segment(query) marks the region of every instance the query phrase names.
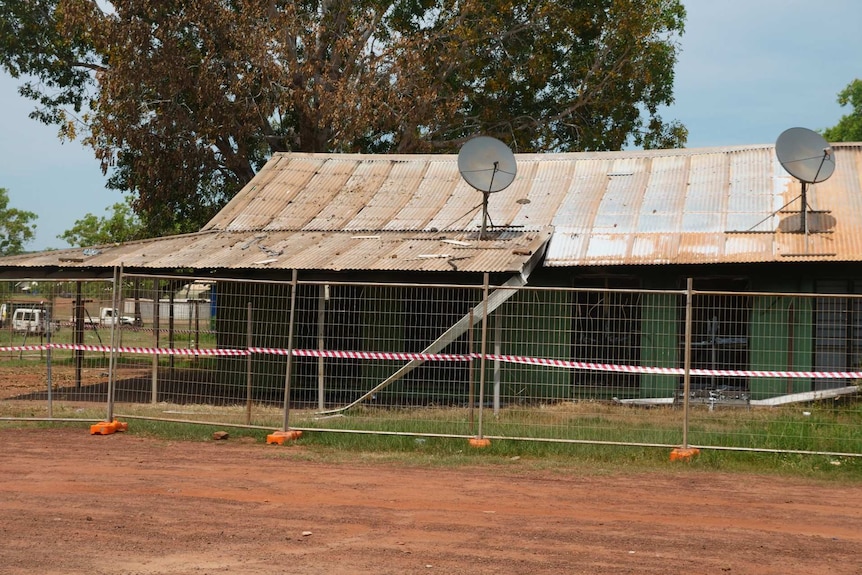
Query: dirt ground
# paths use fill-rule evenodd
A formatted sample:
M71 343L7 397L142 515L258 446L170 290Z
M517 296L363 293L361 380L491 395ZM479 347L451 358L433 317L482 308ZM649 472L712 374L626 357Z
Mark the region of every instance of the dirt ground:
M44 394L47 388L45 366L34 362L32 366L17 366L0 363L0 400L36 394ZM75 373L73 367L54 367L52 378L54 389L71 388L75 386ZM107 381L107 375L104 369L92 368L82 369L82 386L91 386ZM8 355L0 359L9 359Z
M610 473L576 469L538 470L519 460L486 467L456 468L415 467L357 459L346 463L323 463L302 445L277 446L232 439L202 443L150 440L131 434L91 435L83 424L81 429L16 429L0 426L0 572L7 574L322 574L494 574L862 574L862 486L814 482L810 480L702 472L683 466L671 473Z

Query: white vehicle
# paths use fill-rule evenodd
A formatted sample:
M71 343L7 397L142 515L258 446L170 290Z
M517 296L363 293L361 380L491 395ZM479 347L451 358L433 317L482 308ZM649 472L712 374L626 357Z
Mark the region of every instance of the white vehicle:
M136 325L135 317L119 315L118 310L110 308L101 308L100 313L100 323L103 325Z
M13 332L36 334L46 334L49 327L53 333L59 330L59 322L53 322L49 325L47 321L47 311L42 308L16 308L13 313L11 323Z
M100 309L99 317L91 317L87 312L83 319L84 328L92 329L100 325L104 326L117 325L129 325L127 326L137 325L134 318L130 316L119 315L115 309L104 307ZM70 324L75 325L76 319L73 315L70 319Z

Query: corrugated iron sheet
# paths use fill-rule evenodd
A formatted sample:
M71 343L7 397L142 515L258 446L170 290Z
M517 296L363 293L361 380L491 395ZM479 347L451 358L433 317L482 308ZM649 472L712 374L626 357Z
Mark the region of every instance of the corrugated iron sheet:
M577 160L577 166L592 170L591 177L576 179L551 222L555 230L543 265L556 267L603 265L685 263L731 263L810 260L862 261L862 146L858 144L834 144L836 170L832 178L808 188L809 236L801 232L801 184L788 175L777 162L772 145L724 148L638 152L635 159L644 166L645 179L639 179L640 169L635 166L626 172L617 161L602 180L593 159ZM590 211L581 219L591 222L587 229L572 217L577 212Z
M244 269L349 271L354 270L498 272L521 273L526 265L541 257L552 231L549 227L541 230L488 233L484 239L478 239L478 232L369 232L357 233L342 231L213 231L85 249L61 250L7 257L1 262L4 268L110 268L121 265L128 269L153 270L172 270L177 268L212 269Z
M511 186L489 197L489 216L495 233L479 240L482 194L467 185L457 171L457 155L387 156L320 154L276 154L246 187L197 234L79 250L62 250L0 259L0 267L111 267L121 263L127 268L386 270L425 271L519 271L539 254L545 254L544 265L553 267L598 265L755 262L813 260L862 261L862 144L835 144L836 169L831 179L808 188L809 236L802 234L801 185L782 170L771 145L701 149L517 155L518 174Z

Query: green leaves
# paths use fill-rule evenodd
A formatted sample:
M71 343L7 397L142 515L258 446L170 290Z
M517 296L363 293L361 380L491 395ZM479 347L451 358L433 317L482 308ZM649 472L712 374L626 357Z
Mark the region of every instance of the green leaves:
M662 119L655 110L672 102L673 71L685 12L679 0L389 0L306 0L298 2L249 2L233 0L125 0L104 12L95 0L13 0L0 3L0 65L12 72L33 75L39 80L23 87L22 93L40 103L34 115L45 122L58 124L68 138L77 134L93 149L109 178L109 187L134 194L133 208L151 235L197 230L241 188L273 151L401 153L456 151L465 140L479 133L497 136L521 152L619 149L625 145L678 146L685 142L685 127Z
M83 218L76 221L74 226L57 237L66 241L73 246L82 247L130 241L143 238L145 230L142 224L132 211L129 199L124 203L117 203L106 210L110 212L109 216L100 218L90 213L86 214Z
M843 116L836 125L823 131L824 138L831 142L857 142L862 141L862 80L854 79L847 87L838 94L838 103L843 107L848 105L852 108L849 114Z
M36 226L33 222L38 216L34 213L9 207L9 197L6 189L0 187L0 256L13 255L23 253L25 244L34 239Z

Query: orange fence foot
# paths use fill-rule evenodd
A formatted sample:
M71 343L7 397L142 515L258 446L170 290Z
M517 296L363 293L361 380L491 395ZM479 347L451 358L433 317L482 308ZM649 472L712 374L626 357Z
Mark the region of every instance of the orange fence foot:
M302 434L302 432L297 430L288 430L286 431L277 431L271 434L267 435L267 444L274 444L283 445L287 441L292 441L298 439Z
M128 423L115 420L108 422L100 422L90 426L90 435L106 435L129 430L128 429Z
M489 439L485 438L472 438L468 441L470 446L476 448L483 448L488 447L491 443Z
M671 451L670 457L670 461L690 461L701 452L696 448L677 448Z

